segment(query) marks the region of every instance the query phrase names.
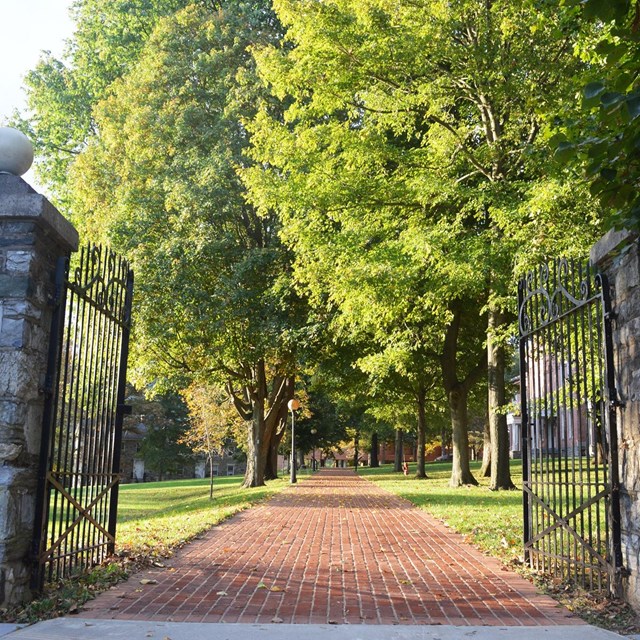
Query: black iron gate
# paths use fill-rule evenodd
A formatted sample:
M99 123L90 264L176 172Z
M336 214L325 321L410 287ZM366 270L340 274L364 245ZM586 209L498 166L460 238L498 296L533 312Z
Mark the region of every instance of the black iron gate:
M100 561L114 550L122 424L125 411L124 399L133 285L133 274L126 261L100 246L88 246L81 251L77 265L70 271L69 260L61 259L58 264L47 379L45 383L45 404L33 548L34 566L33 587L39 591L45 582L66 577Z
M558 260L531 273L519 283L519 301L525 557L534 568L592 590L618 590L622 568L616 423L615 416L616 395L613 376L610 303L607 282L591 266L565 260Z

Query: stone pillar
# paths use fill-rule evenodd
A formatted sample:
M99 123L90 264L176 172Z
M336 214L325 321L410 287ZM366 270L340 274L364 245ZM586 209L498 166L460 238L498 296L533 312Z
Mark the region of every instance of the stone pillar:
M636 610L640 611L640 268L640 255L637 235L627 231L610 231L591 249L591 260L608 278L612 294L612 309L614 316L612 329L614 350L615 382L619 400L622 405L617 411L621 492L621 532L624 568L630 573L624 583L625 598Z
M2 133L0 129L0 607L8 607L30 600L29 584L31 567L29 552L33 533L39 450L44 399L42 389L46 368L51 318L50 300L53 294L53 276L58 257L67 256L78 247L78 235L72 225L44 198L19 177L1 171L7 170L3 162Z

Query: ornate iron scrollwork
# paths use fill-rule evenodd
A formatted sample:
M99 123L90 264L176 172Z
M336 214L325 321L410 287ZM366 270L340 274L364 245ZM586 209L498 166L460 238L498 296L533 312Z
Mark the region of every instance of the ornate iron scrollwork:
M128 312L124 303L127 289L127 279L130 271L130 267L127 261L110 249L106 249L100 245L92 245L82 248L78 263L74 270L72 279L69 284L76 294L87 300L92 300L93 304L110 317L122 324L128 323Z
M520 294L519 323L520 335L524 336L552 322L567 313L585 304L591 299L601 294L602 280L589 264L584 268L582 264L564 259L558 259L550 264L544 264L536 271L531 271L520 281Z

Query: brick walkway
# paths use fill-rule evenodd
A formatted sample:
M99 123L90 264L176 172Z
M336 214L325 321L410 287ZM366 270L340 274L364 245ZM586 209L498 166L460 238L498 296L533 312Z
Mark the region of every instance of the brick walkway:
M82 617L185 622L427 624L520 626L584 624L547 597L538 595L528 582L466 544L461 537L403 499L390 494L348 470L324 470L261 505L237 515L177 552L165 568L144 571L87 604ZM158 583L141 584L144 578Z

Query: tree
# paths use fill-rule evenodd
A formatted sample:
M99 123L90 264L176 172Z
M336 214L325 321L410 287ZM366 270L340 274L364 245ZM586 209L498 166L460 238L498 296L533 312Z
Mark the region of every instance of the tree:
M463 0L429 3L335 0L319 3L275 0L275 9L287 29L286 46L266 48L258 54L259 70L275 96L289 105L281 122L264 108L252 126L257 164L244 173L253 202L263 211L278 210L285 223L285 240L294 250L296 276L311 289L313 298L338 308L345 324L353 323L356 316L381 327L389 317L399 319L397 299L403 300L416 328L431 332L412 341L430 340L427 349L458 363L443 346L447 332L455 334L456 304L466 304L472 326L482 317L489 340L484 360L491 376L489 403L492 439L498 446L492 468L492 488L512 487L504 473L506 424L502 418L505 348L514 275L550 250L585 251L596 231L593 208L586 193L565 180L548 155L549 120L566 99L567 79L579 75L583 66L570 54L578 30L570 15L558 21L553 6L533 0L522 2ZM475 361L462 361L469 369L454 376L447 370L454 436L454 484L473 481L465 466L464 437L468 388L481 374L472 372Z
M265 100L276 110L278 102L267 97L256 80L249 46L277 42L281 31L267 1L250 3L230 0L224 3L194 3L154 22L135 58L92 109L97 132L72 162L66 182L76 221L93 238L104 239L128 256L137 274L135 362L138 378L164 380L171 388L184 389L193 381L225 386L241 418L248 422L246 487L260 485L275 472L269 465L274 442L286 421L286 401L293 396L298 332L305 322L305 306L290 284L290 256L278 239L279 222L273 215L259 216L245 198L244 188L236 174L237 167L251 164L245 152L249 140L243 122L254 114L257 103Z
M73 37L68 43L62 61L45 52L36 67L25 76L28 111L14 118L14 124L28 134L36 149L36 172L41 183L47 185L55 202L65 211L72 207L67 178L69 170L76 158L99 133L93 114L95 106L109 95L114 81L132 69L158 21L188 4L188 0L112 0L105 2L98 0L76 0L71 9L76 28Z
M225 447L235 440L247 428L239 419L238 414L223 389L207 384L200 385L193 384L183 392L189 410L189 418L190 428L182 435L179 442L188 446L194 453L204 454L209 464L210 484L210 499L213 499L214 458L224 453Z
M640 41L638 37L640 26L640 2L636 0L587 0L579 3L575 0L564 0L563 4L567 13L575 15L577 7L581 7L581 17L583 21L583 39L577 53L590 64L589 81L584 83L581 93L582 116L570 113L566 116L554 139L557 145L556 156L563 160L576 157L583 168L592 193L601 201L606 215L606 225L640 229L640 82Z
M159 480L163 480L166 474L177 474L189 460L189 450L181 441L188 426L188 421L186 407L179 397L174 394L168 393L155 396L144 404L145 411L144 421L147 431L140 449L140 453L147 469L158 474Z

